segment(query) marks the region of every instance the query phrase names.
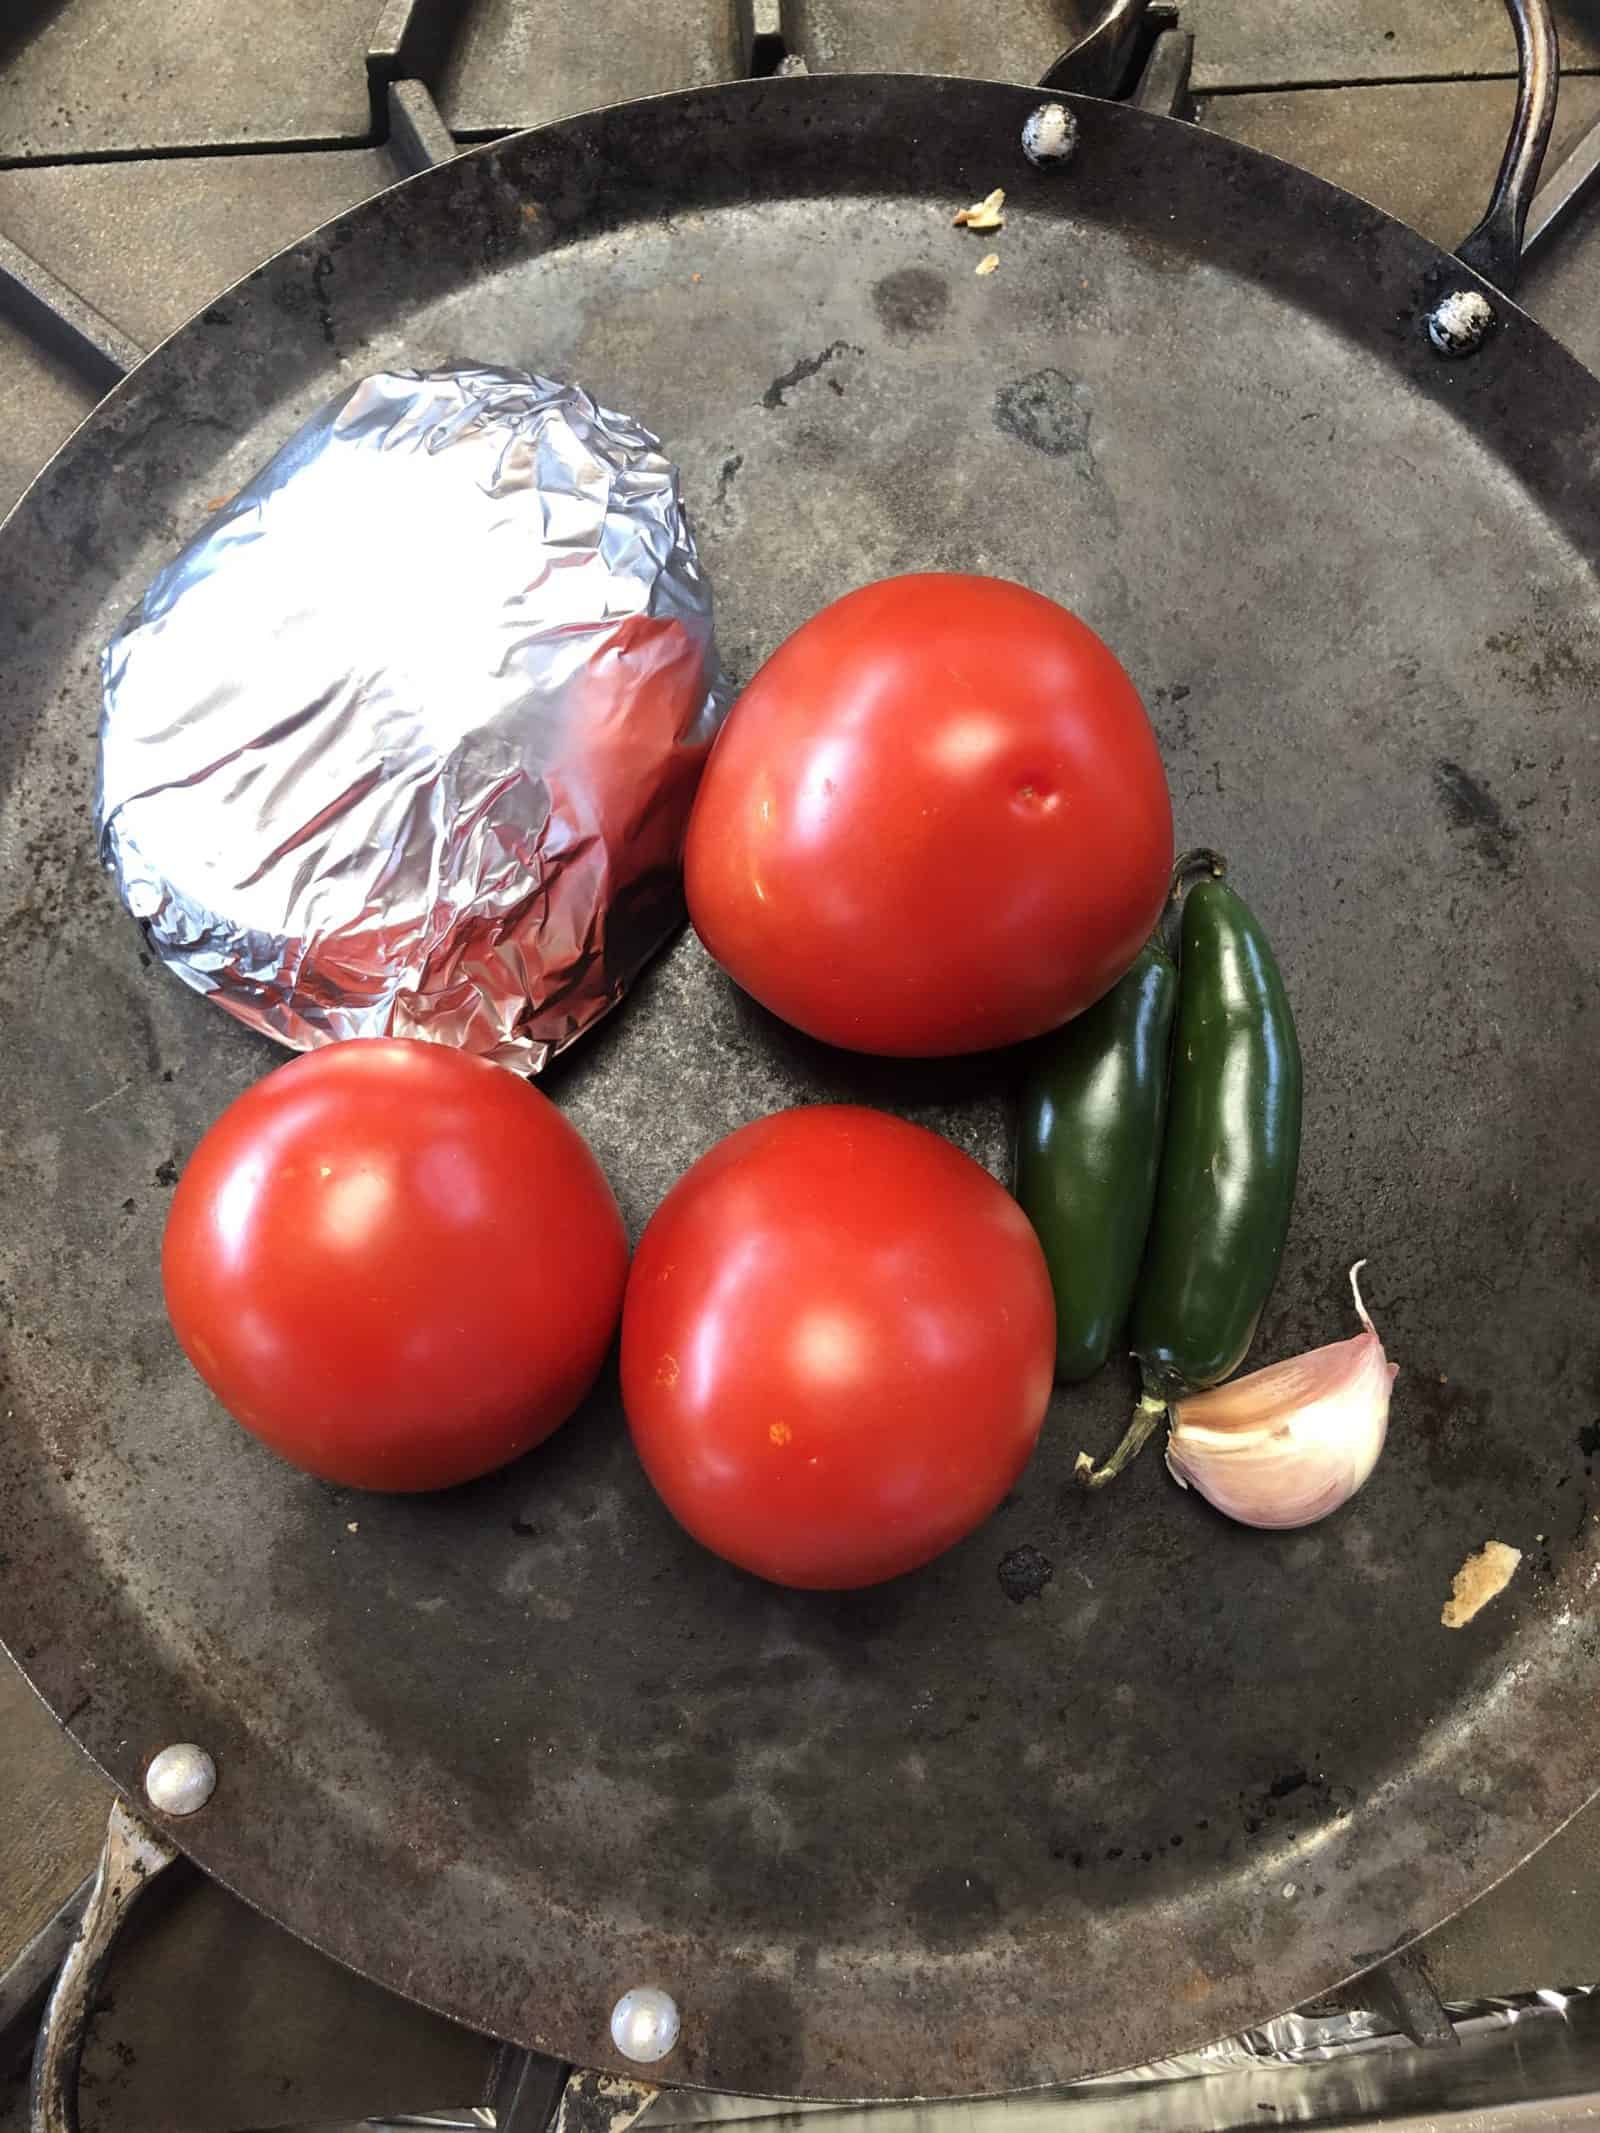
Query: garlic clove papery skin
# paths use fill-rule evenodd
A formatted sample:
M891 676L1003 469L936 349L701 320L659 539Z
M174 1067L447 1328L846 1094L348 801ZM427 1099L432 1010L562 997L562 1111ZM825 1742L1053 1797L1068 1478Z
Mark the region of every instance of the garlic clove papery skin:
M1290 1529L1316 1522L1344 1504L1368 1479L1383 1448L1396 1365L1390 1364L1361 1297L1357 1279L1364 1260L1351 1269L1351 1285L1363 1329L1360 1334L1255 1371L1242 1378L1174 1402L1169 1409L1168 1469L1181 1486L1192 1486L1218 1510L1238 1522L1265 1529Z

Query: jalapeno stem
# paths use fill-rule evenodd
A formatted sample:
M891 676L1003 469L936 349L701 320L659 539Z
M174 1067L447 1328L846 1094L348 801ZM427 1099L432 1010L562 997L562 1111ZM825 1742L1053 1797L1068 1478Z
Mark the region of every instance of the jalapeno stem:
M1186 875L1203 869L1211 878L1223 878L1227 871L1227 861L1224 855L1212 848L1197 847L1180 854L1173 865L1168 898L1169 903L1179 900Z
M1167 1414L1167 1402L1163 1397L1147 1389L1142 1395L1122 1440L1107 1460L1097 1466L1089 1453L1080 1452L1075 1463L1075 1476L1081 1486L1092 1489L1102 1487L1117 1477L1137 1455Z

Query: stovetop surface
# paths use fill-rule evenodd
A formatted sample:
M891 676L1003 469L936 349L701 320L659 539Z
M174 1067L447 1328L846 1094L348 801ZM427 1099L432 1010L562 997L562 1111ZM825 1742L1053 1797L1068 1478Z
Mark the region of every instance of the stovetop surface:
M256 263L413 167L388 134L387 104L369 81L368 49L393 10L371 0L7 0L0 12L0 234L146 349ZM156 2124L184 2089L186 2125L243 2124L257 2097L276 2096L271 2123L457 2100L481 2088L485 2045L332 1966L197 1877L164 1894L131 1933L85 2064L85 2126ZM1498 162L1513 93L1511 33L1498 0L1182 0L1200 122L1315 170L1451 245L1477 220ZM479 140L616 98L726 78L751 62L770 68L784 42L815 68L924 63L933 70L1031 80L1071 37L1073 9L1051 0L785 0L748 0L749 10L711 0L461 0L452 32L429 57L430 88L457 141ZM108 1796L98 1779L0 1659L0 1981L95 1861ZM1425 1944L1434 1983L1452 1999L1600 1978L1600 1810L1590 1810L1522 1871ZM94 404L95 385L0 308L0 516ZM1524 280L1518 299L1592 367L1600 367L1600 203L1580 212ZM1565 71L1552 158L1600 116L1600 0L1559 4ZM20 2107L15 2067L0 2058L0 2133ZM908 15L926 59L905 55ZM194 2080L197 2035L210 2072Z

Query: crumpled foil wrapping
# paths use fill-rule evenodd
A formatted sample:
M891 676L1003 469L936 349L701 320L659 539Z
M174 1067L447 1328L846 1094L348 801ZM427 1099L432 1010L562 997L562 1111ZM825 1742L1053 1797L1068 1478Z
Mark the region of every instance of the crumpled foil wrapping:
M1391 2075L1385 2065L1422 2054L1389 2018L1357 2006L1291 2013L1210 2045L1109 2074L1007 2096L872 2105L872 2123L891 2133L1007 2133L1007 2127L1037 2133L1048 2119L1092 2129L1135 2128L1137 2133L1202 2133L1243 2124L1259 2110L1278 2126L1331 2127L1457 2117L1476 2125L1507 2120L1480 2060L1470 2094L1476 2110L1459 2109L1461 2076L1443 2113L1423 2104L1401 2070ZM706 2127L759 2126L775 2120L863 2124L861 2106L805 2103L670 2088L662 2091L639 2122L651 2132L697 2133ZM1596 1996L1596 1987L1539 1988L1511 1996L1445 2004L1458 2040L1469 2045L1560 2024L1584 2024ZM1552 2111L1547 2092L1529 2085L1526 2061L1510 2060L1525 2100L1509 2108L1544 2115L1552 2126L1576 2123L1573 2112ZM1311 2071L1344 2068L1347 2078L1337 2087L1307 2085ZM1236 2084L1263 2076L1272 2082L1270 2106L1258 2080L1242 2092Z
M714 648L710 594L681 505L676 471L648 432L572 387L514 371L480 368L373 375L333 399L161 572L104 652L98 827L102 857L155 952L184 981L247 1023L299 1049L363 1034L426 1037L535 1070L608 1010L680 917L680 847L697 779L726 702Z

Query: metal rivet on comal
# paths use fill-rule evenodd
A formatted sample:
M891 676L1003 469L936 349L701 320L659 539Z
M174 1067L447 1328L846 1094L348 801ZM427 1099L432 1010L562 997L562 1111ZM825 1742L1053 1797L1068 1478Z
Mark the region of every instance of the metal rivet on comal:
M164 1814L181 1817L195 1813L209 1801L216 1787L217 1773L213 1759L204 1749L193 1743L179 1743L164 1748L152 1760L145 1774L145 1792L150 1804Z
M1058 167L1072 157L1079 140L1079 121L1064 104L1052 101L1038 106L1024 122L1021 138L1023 151L1030 163L1042 168Z
M635 2063L648 2064L660 2061L673 2050L679 2038L681 2024L677 2004L668 1992L653 1986L639 1986L622 1994L612 2012L610 2022L612 2040L619 2053Z

